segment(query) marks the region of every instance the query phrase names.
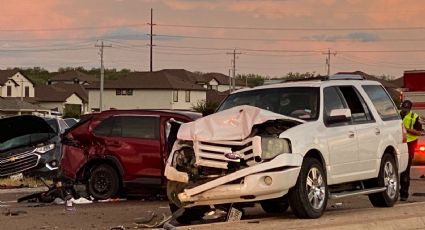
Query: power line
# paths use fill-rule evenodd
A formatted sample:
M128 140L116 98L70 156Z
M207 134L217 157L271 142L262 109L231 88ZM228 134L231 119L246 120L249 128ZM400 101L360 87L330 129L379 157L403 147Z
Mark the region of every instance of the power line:
M0 32L37 32L48 31L52 32L57 31L66 31L85 30L104 29L118 28L125 27L138 27L145 26L148 24L125 24L121 25L103 26L95 26L75 27L67 27L47 28L36 28L32 29L28 28L8 29L0 29Z
M425 26L411 27L353 27L349 28L345 27L255 27L233 26L218 26L196 25L174 24L157 24L157 26L167 27L188 28L211 29L217 29L240 30L256 30L279 31L353 31L351 30L360 31L358 30L367 31L379 31L392 30L396 31L411 30L425 30Z
M383 39L379 39L372 41L364 41L352 39L344 38L332 38L320 40L316 39L302 38L297 39L271 38L253 38L223 37L219 37L197 36L178 35L164 34L158 34L154 36L160 37L177 38L195 39L210 40L218 40L241 41L265 41L288 42L330 42L341 41L364 42L424 42L425 38L407 38Z
M351 30L360 31L395 31L418 30L425 30L425 26L418 26L396 27L349 27L351 28L343 27L261 27L239 26L218 26L200 25L178 24L165 24L155 24L158 26L165 27L188 28L211 29L243 30L256 30L279 31L353 31ZM85 30L106 29L128 27L140 27L149 26L149 23L137 23L135 24L126 24L106 26L93 26L71 27L42 28L27 28L5 29L0 29L0 32L39 32L48 31L52 32L59 31L68 31Z

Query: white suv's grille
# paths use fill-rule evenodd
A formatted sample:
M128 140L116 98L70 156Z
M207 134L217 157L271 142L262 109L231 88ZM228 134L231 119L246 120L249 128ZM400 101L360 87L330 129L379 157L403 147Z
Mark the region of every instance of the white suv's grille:
M228 162L239 162L243 160L249 165L255 164L255 156L261 156L261 137L257 136L240 141L226 141L204 142L194 141L194 148L196 159L196 164L202 166L210 167L228 169ZM232 159L226 156L226 154L231 154L238 157L236 159Z

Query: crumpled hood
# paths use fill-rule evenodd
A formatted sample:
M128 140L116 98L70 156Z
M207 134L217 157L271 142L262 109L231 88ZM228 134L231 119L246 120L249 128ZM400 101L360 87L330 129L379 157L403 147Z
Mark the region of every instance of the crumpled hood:
M13 138L30 134L39 133L52 133L50 134L55 135L54 131L48 123L42 118L35 116L27 115L22 116L17 116L6 118L0 119L0 143L2 143Z
M270 120L287 120L296 121L303 124L305 121L275 113L270 111L247 105L241 105L204 117L192 122L182 124L177 135L178 139L183 140L210 141L237 140L241 140L246 138L250 135L253 125L260 124Z

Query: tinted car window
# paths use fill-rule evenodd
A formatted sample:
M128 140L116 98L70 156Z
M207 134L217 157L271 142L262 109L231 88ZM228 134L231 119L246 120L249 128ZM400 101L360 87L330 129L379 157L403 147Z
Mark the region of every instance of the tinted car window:
M134 138L153 139L159 139L159 117L143 116L120 116L116 118L112 132L112 136L117 136Z
M363 99L355 88L351 86L342 86L340 87L339 87L344 97L347 104L351 111L353 121L359 123L372 120L372 117L370 112Z
M330 111L336 109L342 109L346 108L346 107L339 94L337 88L333 87L328 87L324 89L324 113L325 117L328 117L330 115Z
M94 134L98 136L110 136L114 121L115 117L109 117L101 122L93 131Z
M262 89L243 92L232 94L228 96L218 110L220 111L241 105L250 105L284 115L306 120L315 120L318 118L319 104L319 93L320 89L317 87L288 87L284 88L280 88Z
M363 88L371 100L375 107L378 113L382 120L390 120L399 119L399 116L392 100L382 86L376 85L364 85Z

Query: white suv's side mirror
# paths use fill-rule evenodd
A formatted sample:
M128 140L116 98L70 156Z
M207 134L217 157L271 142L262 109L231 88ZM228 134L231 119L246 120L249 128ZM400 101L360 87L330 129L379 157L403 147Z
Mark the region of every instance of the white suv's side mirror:
M329 115L327 119L327 123L330 124L342 122L347 122L351 120L351 110L349 109L334 109L332 110L331 110Z

